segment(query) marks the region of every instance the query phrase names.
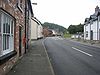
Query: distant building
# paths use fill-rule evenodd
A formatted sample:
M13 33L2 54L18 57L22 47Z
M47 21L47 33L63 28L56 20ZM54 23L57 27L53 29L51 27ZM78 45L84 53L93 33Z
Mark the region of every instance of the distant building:
M31 26L31 40L37 40L38 39L43 38L43 33L42 35L43 31L43 28L41 23L36 17L32 17L31 23L32 21Z
M39 23L38 28L38 39L44 38L43 37L43 33L42 35L43 31L43 28L41 23Z
M87 40L97 40L98 41L99 40L100 42L100 10L98 6L96 6L95 11L95 13L88 18L85 19L84 28L84 39Z
M43 33L41 33L45 36L43 37L47 37L49 33L48 30L48 28L43 28Z
M46 37L53 36L53 32L52 29L44 28L43 29L43 33L44 37Z

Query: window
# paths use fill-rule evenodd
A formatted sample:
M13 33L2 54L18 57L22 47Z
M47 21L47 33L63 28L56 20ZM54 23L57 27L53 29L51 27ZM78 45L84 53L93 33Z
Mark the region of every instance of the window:
M88 37L88 31L86 31L86 37Z
M0 50L1 48L0 52L0 56L2 56L8 53L9 53L14 50L14 19L9 15L3 11L0 11Z
M23 12L23 1L22 0L18 0L18 7L21 12Z
M18 0L21 2L19 2L20 4L21 9L22 7L22 0Z

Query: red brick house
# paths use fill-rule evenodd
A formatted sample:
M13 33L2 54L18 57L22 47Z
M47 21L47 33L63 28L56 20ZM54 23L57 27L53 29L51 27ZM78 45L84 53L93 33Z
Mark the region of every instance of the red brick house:
M27 52L28 45L30 42L30 35L29 37L30 30L29 32L30 28L31 20L31 16L33 16L32 8L31 5L31 1L29 0L0 0L0 75L5 75L13 66L18 59L22 57L25 52Z
M44 36L45 37L53 36L53 34L52 30L44 27L43 29L43 33L42 33Z

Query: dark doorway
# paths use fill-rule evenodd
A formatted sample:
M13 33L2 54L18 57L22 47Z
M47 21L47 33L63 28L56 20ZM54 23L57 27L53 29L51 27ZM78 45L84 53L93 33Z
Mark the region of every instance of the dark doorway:
M90 35L90 40L93 40L93 30L91 30Z
M19 26L19 56L21 56L21 52L22 46L22 28L23 27Z

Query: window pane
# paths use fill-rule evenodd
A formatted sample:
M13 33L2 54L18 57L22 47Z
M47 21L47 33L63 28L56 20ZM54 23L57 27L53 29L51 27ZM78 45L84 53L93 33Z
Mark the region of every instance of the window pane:
M3 20L3 33L6 33L6 25L7 19L5 14L4 13Z
M6 27L5 30L6 28L6 33L8 33L8 18L6 18Z
M5 47L6 42L5 39L6 38L4 34L3 37L3 50L7 49Z
M9 49L9 37L11 36L7 35L7 49Z
M7 28L7 33L11 34L10 33L10 19L8 17L7 21L6 30Z
M13 50L14 48L14 40L13 36L10 36L10 42L9 40L10 44L10 50Z
M13 21L11 21L11 34L13 34Z
M3 33L5 33L5 22L3 25Z

